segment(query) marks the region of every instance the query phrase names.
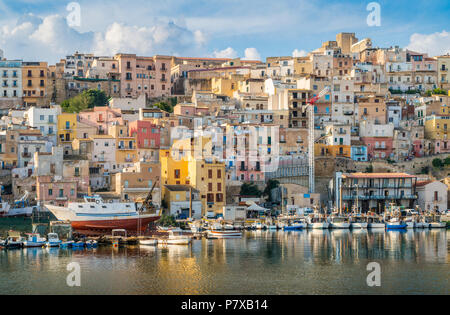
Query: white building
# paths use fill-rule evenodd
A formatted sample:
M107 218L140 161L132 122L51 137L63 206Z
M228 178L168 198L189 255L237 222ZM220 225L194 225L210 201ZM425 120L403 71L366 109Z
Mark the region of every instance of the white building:
M22 60L0 60L0 76L1 80L0 89L0 102L4 103L6 101L11 107L15 105L21 105L22 87Z
M419 207L423 210L434 210L443 211L447 210L447 199L448 189L447 185L439 181L423 181L421 182L417 182L416 186L416 190L418 194L418 203Z
M94 162L96 162L103 167L104 171L109 172L115 170L116 164L116 153L115 138L109 135L96 135L91 137L93 141L92 160Z
M42 135L47 137L55 146L57 142L57 118L60 113L61 115L61 108L58 106L54 106L50 108L42 108L32 107L24 113L30 127L36 128L40 130Z

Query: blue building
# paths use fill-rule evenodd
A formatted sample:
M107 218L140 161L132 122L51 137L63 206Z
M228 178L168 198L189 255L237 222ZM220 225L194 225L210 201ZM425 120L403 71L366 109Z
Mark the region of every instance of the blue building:
M355 161L368 161L367 148L367 146L363 144L353 144L353 142L352 141L351 150L351 159Z

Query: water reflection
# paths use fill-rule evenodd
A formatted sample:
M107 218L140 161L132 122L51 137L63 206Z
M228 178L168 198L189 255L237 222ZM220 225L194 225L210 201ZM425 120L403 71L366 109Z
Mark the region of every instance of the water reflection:
M49 249L35 248L0 252L0 292L11 293L49 293L124 294L128 293L175 294L225 294L374 293L428 293L449 294L448 279L449 261L448 256L449 232L442 230L391 231L377 230L305 230L301 231L246 231L242 239L194 240L190 246L176 245L166 246L100 247L96 249L72 250L53 248ZM382 267L382 286L378 288L368 288L365 281L367 275L366 266L371 261L378 261ZM66 286L65 279L68 273L65 266L72 261L80 263L82 270L82 288L70 288Z

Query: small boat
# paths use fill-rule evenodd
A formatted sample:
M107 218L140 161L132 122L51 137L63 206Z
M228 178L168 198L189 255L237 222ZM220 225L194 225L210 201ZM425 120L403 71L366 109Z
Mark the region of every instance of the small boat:
M237 230L242 230L244 228L242 224L234 224L234 229Z
M65 249L72 248L74 242L72 241L65 241L67 242L63 242L60 244L60 248Z
M87 240L85 244L87 248L97 248L98 246L98 242L95 240Z
M430 223L429 224L429 228L445 228L446 226L446 222L442 222L441 216L434 213L433 214L426 216L426 222Z
M405 229L407 228L407 224L403 221L401 219L397 218L394 217L386 222L386 229Z
M208 231L208 238L218 239L227 238L239 238L242 236L242 232L240 231Z
M368 223L366 218L361 214L357 213L355 215L355 213L350 216L350 218L351 228L356 229L362 228L366 228L368 227Z
M4 242L3 247L7 249L18 249L23 247L23 242L24 244L25 239L22 237L9 236Z
M317 215L316 216L312 216L308 217L308 228L317 229L328 229L330 225L325 218Z
M367 218L368 222L368 228L371 229L385 229L386 225L385 224L380 216L374 214L372 215L369 214Z
M270 230L277 230L278 228L279 227L275 224L271 224L273 225L267 225L267 228Z
M210 227L211 230L222 230L223 228L222 224L218 223L213 223Z
M350 225L349 218L343 215L331 215L329 218L330 228L335 229L349 229L351 224Z
M223 226L224 230L234 230L235 229L233 225L231 224L226 224Z
M184 235L184 232L180 229L176 229L178 230L169 230L169 235L168 239L163 239L158 241L158 243L160 243L170 245L188 245L192 242L192 238L186 235Z
M139 240L139 244L145 246L154 246L158 244L158 240L156 239L150 238L152 239L145 239Z
M46 244L47 247L59 247L61 243L61 240L59 238L57 233L49 233L48 236L48 240Z
M23 246L27 248L36 247L42 247L46 245L46 239L39 236L41 235L37 233L29 233L31 234L26 234L28 235L28 239L24 242Z

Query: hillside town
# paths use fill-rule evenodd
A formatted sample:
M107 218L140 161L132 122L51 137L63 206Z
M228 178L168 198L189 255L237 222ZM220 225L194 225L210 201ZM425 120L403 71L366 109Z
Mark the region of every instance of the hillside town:
M450 55L433 56L399 47L376 47L369 38L358 39L356 33L338 33L335 39L323 42L321 47L302 56L267 57L265 61L221 58L169 56L165 55L141 56L124 52L109 56L96 56L87 52L74 52L53 65L45 61L17 60L0 50L0 172L1 200L10 203L26 199L29 203L43 208L44 204L65 207L88 196L100 196L104 201L142 202L151 191L152 206L177 219L222 218L226 220L256 218L270 214L297 213L306 209L341 209L381 213L392 204L410 209L445 212L449 209L450 167Z

